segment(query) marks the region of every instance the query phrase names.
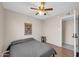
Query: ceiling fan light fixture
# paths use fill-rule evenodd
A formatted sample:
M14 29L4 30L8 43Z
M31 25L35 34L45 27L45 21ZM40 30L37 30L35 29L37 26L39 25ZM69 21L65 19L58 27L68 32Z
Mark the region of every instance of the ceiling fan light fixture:
M45 13L43 11L39 11L39 14L42 15Z
M37 11L38 12L34 15L39 15L37 14L42 15L46 15L47 10L48 11L52 11L54 9L52 8L45 8L45 2L41 2L40 6L37 8L30 8Z

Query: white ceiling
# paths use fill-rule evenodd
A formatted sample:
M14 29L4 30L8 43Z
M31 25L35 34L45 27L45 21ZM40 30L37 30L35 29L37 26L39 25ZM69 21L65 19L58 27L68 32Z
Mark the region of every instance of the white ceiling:
M55 10L51 11L49 11L48 10L47 15L35 15L36 11L30 9L30 7L38 7L40 3L38 2L4 2L2 3L4 8L14 11L24 14L25 14L32 17L39 19L44 19L54 16L58 15L62 13L66 13L70 11L71 10L76 9L74 8L79 8L79 3L77 2L46 2L45 6L48 8L49 7L53 8Z

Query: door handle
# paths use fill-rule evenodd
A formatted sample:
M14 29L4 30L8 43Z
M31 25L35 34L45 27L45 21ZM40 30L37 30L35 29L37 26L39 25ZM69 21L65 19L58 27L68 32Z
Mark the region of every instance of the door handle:
M77 33L76 33L71 36L74 38L78 38L78 37Z

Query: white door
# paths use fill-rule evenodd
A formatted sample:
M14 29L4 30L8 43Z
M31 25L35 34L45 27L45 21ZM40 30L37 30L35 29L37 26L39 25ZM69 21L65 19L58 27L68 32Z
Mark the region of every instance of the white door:
M79 49L79 43L78 45L79 41L78 39L79 33L79 24L78 13L75 9L74 11L74 31L73 35L74 41L74 57L76 57L76 53L79 51L78 47Z

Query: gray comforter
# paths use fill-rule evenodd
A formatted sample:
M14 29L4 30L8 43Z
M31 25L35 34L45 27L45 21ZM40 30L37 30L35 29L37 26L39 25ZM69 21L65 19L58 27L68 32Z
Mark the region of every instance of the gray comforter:
M17 41L12 42L9 48L10 52L10 57L48 57L52 55L54 56L56 53L56 51L52 48L47 45L49 44L42 43L32 38L28 38L28 39L17 40Z

